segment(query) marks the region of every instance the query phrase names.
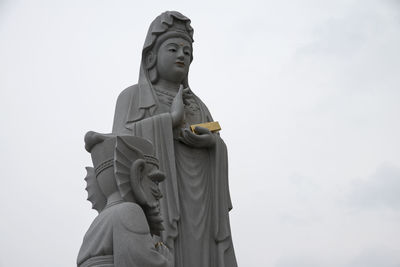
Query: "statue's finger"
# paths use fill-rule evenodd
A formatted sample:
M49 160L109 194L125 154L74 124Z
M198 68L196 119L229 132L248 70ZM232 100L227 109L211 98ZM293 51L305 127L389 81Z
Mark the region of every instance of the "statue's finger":
M199 126L196 126L195 128L195 132L200 135L205 134L209 134L210 132L211 131L207 128Z
M181 99L183 94L183 85L180 85L180 87L176 96L175 95L175 99L177 97L179 97L179 99Z
M200 138L201 136L196 134L192 132L188 129L186 129L185 128L184 137L189 143L194 145L198 143L201 138Z

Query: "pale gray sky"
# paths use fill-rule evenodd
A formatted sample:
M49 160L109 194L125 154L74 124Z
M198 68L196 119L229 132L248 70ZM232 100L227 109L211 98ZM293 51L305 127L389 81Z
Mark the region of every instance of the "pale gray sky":
M3 190L0 196L0 266L73 266L84 234L96 214L86 199L84 167L91 164L89 154L83 149L83 136L88 129L106 133L111 130L115 101L121 90L137 82L141 50L149 24L157 15L166 10L178 10L190 18L195 31L194 58L190 73L190 87L202 98L222 127L221 134L228 146L230 161L230 187L234 208L231 213L231 225L239 266L298 267L400 267L400 52L400 2L395 0L279 1L151 1L145 4L138 1L73 0L67 1L38 1L0 0L0 138Z

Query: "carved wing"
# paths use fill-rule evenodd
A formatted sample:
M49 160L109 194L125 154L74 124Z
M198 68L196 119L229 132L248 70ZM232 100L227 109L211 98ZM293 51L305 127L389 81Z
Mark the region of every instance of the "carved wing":
M86 167L87 174L85 178L87 185L85 189L88 193L88 197L87 200L89 200L92 204L92 208L96 210L100 213L106 205L107 200L103 193L102 192L97 182L95 172L93 167Z
M140 157L142 157L141 153L133 147L128 144L124 137L117 136L115 153L114 158L114 166L116 181L120 191L121 197L127 201L133 201L134 199L130 177L130 169L134 161Z

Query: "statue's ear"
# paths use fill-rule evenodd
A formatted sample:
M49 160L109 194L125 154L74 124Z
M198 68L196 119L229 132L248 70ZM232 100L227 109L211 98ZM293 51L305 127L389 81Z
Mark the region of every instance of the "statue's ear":
M146 162L142 159L137 159L132 165L130 169L130 177L132 189L134 196L134 197L139 205L144 205L147 203L146 196L143 190L141 182L144 178L145 172L145 168Z
M150 69L153 68L156 62L156 54L152 51L148 51L146 54L145 62L146 64L146 69Z

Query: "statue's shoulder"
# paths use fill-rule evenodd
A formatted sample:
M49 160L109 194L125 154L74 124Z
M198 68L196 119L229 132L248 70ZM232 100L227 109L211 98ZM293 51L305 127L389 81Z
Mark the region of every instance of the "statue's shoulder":
M137 89L139 88L137 84L130 86L122 91L119 95L116 102L115 115L114 113L113 131L114 133L118 132L122 132L125 131L125 125L128 111L131 104L132 99L137 95L139 90Z
M128 100L138 91L138 84L137 84L129 86L125 89L119 94L118 99L117 101Z
M143 211L141 207L135 203L129 202L125 202L115 206L114 212L114 218L118 218L118 224L122 226L127 230L139 234L147 234L150 232L147 220Z

